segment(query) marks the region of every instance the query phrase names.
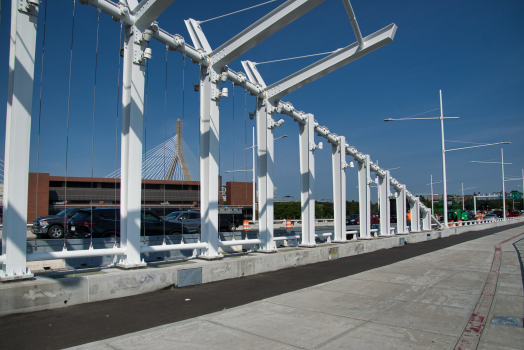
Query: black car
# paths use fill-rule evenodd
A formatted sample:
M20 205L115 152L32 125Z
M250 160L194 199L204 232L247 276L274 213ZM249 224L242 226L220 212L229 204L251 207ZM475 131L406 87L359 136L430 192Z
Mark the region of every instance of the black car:
M347 217L346 218L346 225L356 225L355 220L359 218L359 214L353 214Z
M78 212L81 208L69 208L62 211L55 215L39 217L33 220L33 225L31 229L32 233L40 237L47 237L55 239L62 238L64 234L64 223Z
M96 208L80 210L68 220L68 236L72 238L88 238L92 236L94 238L103 238L107 237L120 236L120 208ZM165 235L184 234L190 234L187 226L177 222L173 222L165 221L150 211L143 209L141 215L141 233L150 236L167 234Z

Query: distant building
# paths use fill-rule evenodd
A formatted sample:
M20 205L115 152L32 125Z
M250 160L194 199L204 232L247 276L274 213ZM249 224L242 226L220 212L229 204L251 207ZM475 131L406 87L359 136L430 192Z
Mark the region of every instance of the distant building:
M28 204L27 220L30 224L34 218L55 214L67 207L109 207L120 206L120 178L112 178L71 177L57 176L51 176L47 173L29 173ZM173 211L179 210L200 209L200 181L160 180L142 180L142 207L147 208L162 216ZM226 187L226 198L234 198L228 205L244 207L245 215L251 216L252 200L252 183L244 183L230 182ZM219 178L219 186L222 179Z

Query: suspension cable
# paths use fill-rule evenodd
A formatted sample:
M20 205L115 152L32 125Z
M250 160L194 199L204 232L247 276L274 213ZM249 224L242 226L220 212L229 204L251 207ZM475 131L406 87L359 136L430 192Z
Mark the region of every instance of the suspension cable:
M94 82L93 106L92 129L92 155L91 164L92 168L91 171L91 182L90 205L91 210L90 213L90 219L91 223L90 228L90 249L94 248L92 244L93 242L93 192L94 170L94 149L95 127L96 103L97 72L97 66L99 38L99 30L100 16L101 10L97 8L97 21L96 40L95 59Z
M69 128L70 109L71 91L72 63L73 54L74 34L75 10L75 6L76 2L73 0L72 26L71 31L71 43L70 54L69 77L68 94L67 111L66 134L65 174L64 202L64 223L63 238L64 248L66 248L66 240L67 220L67 181L68 159L68 146L69 134L68 136Z
M117 84L117 88L116 111L116 117L115 140L115 172L117 171L118 163L118 126L119 122L120 92L120 84L121 58L120 51L122 47L122 33L123 23L121 20L120 23L119 46L118 53L118 61ZM116 204L117 204L117 176L115 176L114 189L115 187L115 199L114 203L115 211L114 236L115 241L114 243L116 246L117 234L117 221L121 221L117 219L117 212L118 208ZM122 203L119 204L122 205Z
M168 56L169 48L166 44L166 51L165 74L165 89L164 93L165 97L164 102L164 153L163 160L164 172L164 176L163 205L163 213L165 218L166 196L166 158L165 160L166 152L166 140L167 118L167 95L168 73ZM165 245L165 221L163 221L163 242Z
M178 137L182 138L184 125L185 105L185 58L185 54L183 54L182 59L182 119L180 131L180 135L178 135ZM182 172L182 191L184 191L184 185L185 175L183 171ZM180 144L182 149L179 150L179 152L183 153L183 145L182 143L183 139L181 139ZM187 166L187 162L186 164L185 162L188 173L189 173L189 169ZM179 159L180 166L181 165L182 165ZM182 198L182 203L184 202ZM182 234L183 232L183 227L182 229ZM185 156L184 154L184 158L185 160Z
M245 126L244 130L245 138L245 147L244 145L245 152L244 150L245 156L245 166L247 171L248 167L248 163L247 148L247 91L248 90L244 89L245 95L245 105L244 118ZM247 182L248 177L248 173L246 170L245 174L245 186L246 202L247 204L248 197L247 193L248 189ZM247 214L247 209L246 212Z
M147 178L147 130L148 108L148 86L149 74L148 72L149 60L146 60L146 64L145 95L144 118L144 173L143 177L144 181L143 196L143 204L145 209L146 201L146 185L145 181ZM143 239L145 245L145 239L146 234L145 229L145 225L146 224L142 225ZM147 45L149 48L149 41Z
M217 19L225 17L231 15L235 14L251 9L264 5L270 3L277 1L278 0L272 0L256 5L240 10L223 15L206 20L203 21L199 21L199 23L203 23L211 21Z
M43 82L44 65L45 47L46 33L47 11L47 5L48 1L45 1L44 12L44 18L43 39L42 52L41 75L39 101L38 129L37 154L37 168L36 175L35 206L35 217L38 218L38 196L39 174L39 164L40 144L41 126L42 104ZM38 236L36 236L35 241L35 252L38 248ZM65 231L62 232L65 234Z
M232 139L232 143L233 149L232 153L233 159L233 169L234 171L235 169L235 122L235 95L234 90L235 92L235 85L233 81L232 83L232 100L233 108L232 117L233 121L232 126L232 134L233 132ZM233 171L233 185L234 187L235 177L235 172Z
M338 50L321 53L307 55L295 57L280 59L262 62L254 62L255 65L259 65L264 64L278 62L291 60L304 58L316 56L327 55L331 54L341 49L336 49Z

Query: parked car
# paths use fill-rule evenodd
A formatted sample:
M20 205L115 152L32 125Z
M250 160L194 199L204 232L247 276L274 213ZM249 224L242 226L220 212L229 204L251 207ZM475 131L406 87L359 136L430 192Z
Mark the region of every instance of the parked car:
M33 220L33 225L31 228L31 232L36 235L40 237L46 237L50 238L55 239L63 238L64 234L64 224L82 208L69 208L62 211L55 215L39 217Z
M120 212L119 208L96 208L92 209L84 209L80 210L72 217L68 221L68 236L74 238L100 238L116 236L120 236ZM165 221L150 211L143 209L141 213L141 233L150 236L167 234L165 235L182 234L189 234L189 229L182 223Z
M506 216L509 217L520 217L521 215L522 214L518 211L510 211L508 215Z
M493 220L498 219L498 216L496 214L492 213L490 214L488 214L484 215L484 220Z
M380 220L379 215L372 214L370 218L370 225L379 224ZM360 219L359 217L355 219L354 224L355 225L359 225L360 221Z
M350 216L346 217L346 225L355 225L355 220L359 218L359 215L357 214L351 214Z
M187 226L190 232L194 232L201 233L201 220L200 211L192 210L191 211L177 212L173 212L165 216L164 219L165 221L182 223Z

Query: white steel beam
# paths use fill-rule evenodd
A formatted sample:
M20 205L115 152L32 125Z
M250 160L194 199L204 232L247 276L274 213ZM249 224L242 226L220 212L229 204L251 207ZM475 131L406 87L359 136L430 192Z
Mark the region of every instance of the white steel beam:
M370 165L371 163L369 155L365 155L363 162L358 161L358 175L359 197L359 218L360 230L359 239L371 239L371 235L370 228L371 230L370 216L371 212L370 205L370 185L371 181L370 174Z
M400 185L400 189L397 189L398 197L397 195L396 202L397 227L397 234L408 234L406 220L406 192L405 185Z
M12 0L11 5L11 20L8 89L6 120L6 131L4 165L3 222L3 236L2 253L5 257L0 274L0 281L32 278L33 274L26 266L26 260L28 184L32 101L33 93L34 67L38 8L25 1Z
M306 114L306 124L298 124L299 128L299 141L300 163L300 170L301 174L300 178L301 186L301 203L302 211L301 215L302 223L302 242L300 246L309 247L313 247L316 245L315 238L315 201L313 198L315 176L314 153L316 146L314 142L314 116L311 114Z
M334 217L334 233L333 242L346 242L346 181L345 170L347 166L345 160L345 136L339 136L339 144L332 144L332 162L333 184Z
M121 247L126 249L125 259L120 261L117 266L123 268L143 267L147 265L140 260L141 195L142 144L145 82L145 59L144 54L146 47L146 43L142 38L142 32L134 26L126 26L125 33L123 67L122 118L121 145L121 166L120 235Z
M255 63L250 61L241 61L243 67L246 73L249 80L260 85L265 89L266 85L257 68L256 67Z
M358 42L336 51L332 54L293 74L267 87L267 95L269 99L279 99L288 94L326 75L387 44L392 42L397 28L396 24L392 24L364 38L365 48L360 48Z
M421 214L422 216L422 230L427 231L427 230L431 230L431 212L430 214L429 210L423 210Z
M380 200L380 236L387 236L391 235L390 214L390 172L385 170L386 177L379 177L379 182Z
M157 17L165 11L175 0L141 0L138 4L133 10L135 18L135 25L139 27L148 27L155 21Z
M208 259L218 259L223 256L218 252L219 228L218 214L219 192L219 163L220 155L219 151L220 147L219 129L220 87L220 80L216 81L211 78L219 73L211 67L201 66L200 73L200 177L201 189L200 193L201 207L201 241L208 244L208 247L199 258Z
M213 65L220 67L224 66L283 28L306 13L325 1L326 0L289 0L284 3L251 25L247 28L213 51L210 55L213 61Z
M421 231L420 224L420 203L418 198L414 198L414 199L408 201L410 206L411 218L411 232L419 232Z
M342 241L345 235L342 234L341 209L341 178L342 166L341 162L340 149L339 145L332 144L332 166L333 188L334 215L334 241Z
M265 242L260 247L260 252L276 252L274 244L274 209L273 205L274 199L274 184L273 180L274 176L274 124L272 108L266 101L258 100L256 120L257 124L257 156L258 170L257 174L258 178L259 220L259 239Z
M196 49L201 49L207 54L211 53L212 51L211 47L206 38L200 26L198 21L190 18L190 19L184 21L185 23L193 43Z

